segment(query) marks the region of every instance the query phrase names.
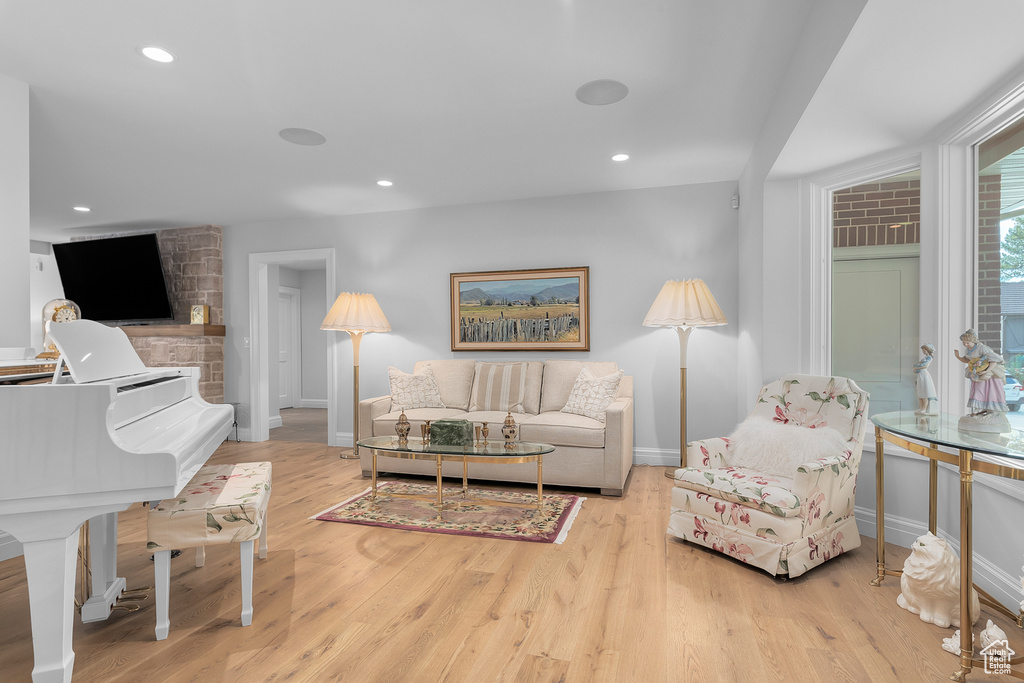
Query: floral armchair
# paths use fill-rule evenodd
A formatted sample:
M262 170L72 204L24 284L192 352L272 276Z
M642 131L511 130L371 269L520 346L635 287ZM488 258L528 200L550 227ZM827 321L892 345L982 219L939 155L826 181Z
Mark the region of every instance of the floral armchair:
M860 538L854 515L854 494L867 423L868 394L847 378L791 374L763 387L751 414L771 421L808 428L831 427L848 439L848 450L798 466L792 479L731 465L729 438L713 438L688 443L687 462L700 465L675 470L668 534L711 548L771 573L795 577L845 551L860 547Z

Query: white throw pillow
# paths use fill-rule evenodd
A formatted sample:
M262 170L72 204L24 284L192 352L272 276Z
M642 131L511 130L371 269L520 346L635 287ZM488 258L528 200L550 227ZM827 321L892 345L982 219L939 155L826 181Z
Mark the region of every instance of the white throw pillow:
M851 447L837 430L828 427L810 428L774 422L758 416L749 416L729 437L729 454L726 461L729 466L748 468L762 473L791 479L795 477L798 466L821 458L841 455Z
M423 368L421 372L414 374L407 374L392 366L388 370L391 391L392 411L408 410L415 408L446 408L441 399L439 389L430 365Z
M615 400L620 380L623 375L622 370L597 379L588 368L584 367L576 378L573 388L567 401L561 412L581 415L605 422L605 412L608 406Z

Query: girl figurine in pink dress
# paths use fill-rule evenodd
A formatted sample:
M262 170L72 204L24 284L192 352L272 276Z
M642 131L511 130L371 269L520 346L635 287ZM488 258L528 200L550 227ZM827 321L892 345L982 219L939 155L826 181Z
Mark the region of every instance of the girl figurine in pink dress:
M962 357L957 349L953 351L957 359L966 364L965 375L971 382L969 398L967 406L971 416L987 416L995 414L1004 418L1008 408L1005 401L1005 369L1003 357L980 342L974 329L970 328L961 335L960 339L967 353Z

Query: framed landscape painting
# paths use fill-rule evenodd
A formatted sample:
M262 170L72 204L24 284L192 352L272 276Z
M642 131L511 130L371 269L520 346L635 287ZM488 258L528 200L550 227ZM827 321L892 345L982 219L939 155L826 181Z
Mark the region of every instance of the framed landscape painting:
M451 335L453 351L589 351L589 267L461 273L451 273Z

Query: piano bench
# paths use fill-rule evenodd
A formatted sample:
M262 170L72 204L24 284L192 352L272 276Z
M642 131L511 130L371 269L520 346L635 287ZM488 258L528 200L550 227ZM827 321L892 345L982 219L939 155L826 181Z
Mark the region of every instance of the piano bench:
M169 594L171 549L196 547L196 567L203 567L206 545L240 542L240 555L242 590L242 626L249 626L252 620L252 592L254 539L259 538L259 557L265 559L267 552L266 518L271 488L271 462L203 466L175 499L162 500L152 506L148 515L148 549L154 552L156 603L156 640L166 639L169 631Z

